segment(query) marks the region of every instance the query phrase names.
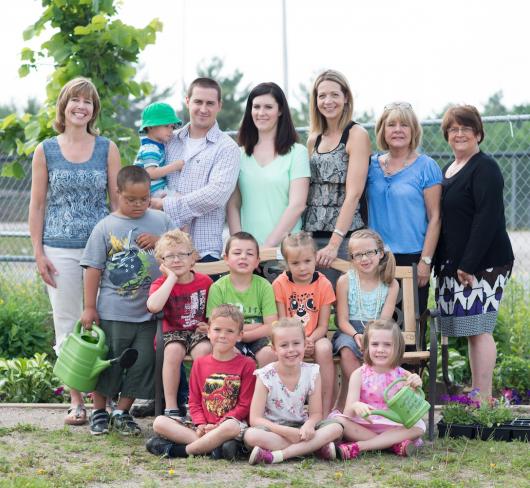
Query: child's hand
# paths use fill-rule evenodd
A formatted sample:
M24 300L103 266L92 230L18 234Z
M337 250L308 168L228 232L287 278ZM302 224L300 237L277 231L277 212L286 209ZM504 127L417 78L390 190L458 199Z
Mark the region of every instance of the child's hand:
M358 416L362 417L366 416L366 420L371 423L369 416L371 412L371 411L375 409L370 405L362 402L354 402L352 406L353 413Z
M215 429L218 426L215 424L204 424L204 429L206 434L207 433Z
M208 329L208 324L204 322L199 322L198 326L196 330L202 333L207 333Z
M363 334L359 333L357 333L354 338L354 340L357 345L362 352L363 349Z
M307 340L306 338L305 349L305 356L310 357L312 357L314 353L315 347L313 340L308 338Z
M160 273L161 272L164 276L168 277L175 278L175 283L177 278L174 272L163 263L159 266Z
M146 233L142 233L136 238L136 242L141 249L145 250L149 250L154 248L156 244L160 237L153 234Z
M205 424L200 424L202 425L197 426L195 432L196 433L198 437L202 437L205 433Z
M300 440L303 441L308 441L312 439L315 435L315 431L314 427L306 423L299 429L300 435Z
M295 444L300 442L301 440L301 429L296 428L292 427L285 427L286 431L285 433L282 433L282 437L286 438L291 444Z
M95 308L88 307L84 309L84 310L81 316L80 321L83 327L87 330L91 330L93 323L99 325L100 321L99 316Z
M151 197L150 202L150 208L158 210L163 210L163 198L161 198Z
M412 374L408 376L406 381L406 385L408 385L415 389L417 388L421 388L423 383L420 376L416 374Z

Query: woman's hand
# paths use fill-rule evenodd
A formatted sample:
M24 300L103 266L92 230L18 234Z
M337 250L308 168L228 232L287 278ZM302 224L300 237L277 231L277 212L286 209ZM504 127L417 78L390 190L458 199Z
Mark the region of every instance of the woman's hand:
M427 285L429 283L431 272L431 266L425 263L424 261L420 260L417 266L418 282L419 287L423 287Z
M300 441L308 441L312 439L315 435L315 430L313 426L306 423L305 422L299 430Z
M407 377L406 384L407 385L408 385L415 389L417 388L421 388L423 383L420 376L416 374L411 374Z
M38 272L45 283L55 288L56 284L53 276L58 274L57 270L49 259L44 255L35 258L38 270Z
M469 274L459 269L457 271L457 276L459 281L464 287L468 286L472 286L475 278L473 274Z
M329 268L333 262L337 257L338 252L338 248L332 244L328 244L328 245L321 249L317 252L316 261L317 266L324 268Z

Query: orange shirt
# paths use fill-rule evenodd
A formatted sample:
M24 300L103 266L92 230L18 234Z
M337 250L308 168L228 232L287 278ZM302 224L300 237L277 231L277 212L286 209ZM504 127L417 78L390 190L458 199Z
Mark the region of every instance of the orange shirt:
M276 301L285 304L288 316L300 319L304 323L307 338L314 332L318 324L319 313L322 306L334 303L336 298L330 281L321 273L315 272L311 283L306 285L296 284L290 278L290 273L284 272L272 283Z

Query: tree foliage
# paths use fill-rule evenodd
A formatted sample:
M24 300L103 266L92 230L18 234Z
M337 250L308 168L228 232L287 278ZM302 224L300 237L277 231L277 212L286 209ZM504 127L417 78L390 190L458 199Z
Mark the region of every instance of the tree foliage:
M21 161L26 160L39 142L54 134L52 125L55 115L55 103L61 87L72 78L82 76L90 78L97 87L102 103L102 109L98 125L102 134L116 142L125 161L132 160L137 149L138 142L133 129L121 123L117 118L117 112L127 110L130 97L136 98L150 94L152 87L149 82L135 82L136 68L139 54L146 46L155 42L157 32L162 30L162 23L155 18L145 28L136 28L125 24L117 18L116 0L42 0L43 11L41 17L22 33L25 41L40 36L46 28L51 27L53 34L42 43L38 52L26 47L21 52L22 63L18 74L23 77L36 70L43 59L52 59L55 67L46 87L47 100L35 116L27 112L20 116L13 112L0 120L0 151L5 155L14 159L11 163L3 165L2 176L23 176Z

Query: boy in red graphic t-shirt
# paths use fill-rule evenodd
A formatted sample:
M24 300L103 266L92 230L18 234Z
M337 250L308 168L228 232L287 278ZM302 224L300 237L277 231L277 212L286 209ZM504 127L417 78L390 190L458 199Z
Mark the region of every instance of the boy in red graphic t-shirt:
M233 459L239 449L238 444L242 439L244 431L248 426L247 422L255 383L255 364L253 360L238 353L235 347L236 342L242 339L243 317L238 308L232 305L221 305L212 310L208 334L212 347L212 354L201 357L194 361L191 373L189 406L192 423L165 416L158 416L153 423L153 431L160 436L149 439L146 445L147 450L153 454L169 457L185 457L210 453L213 458Z

